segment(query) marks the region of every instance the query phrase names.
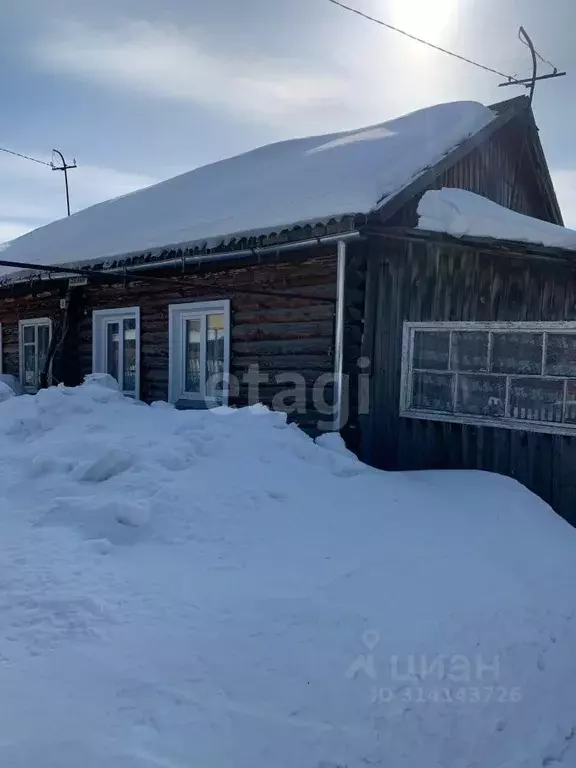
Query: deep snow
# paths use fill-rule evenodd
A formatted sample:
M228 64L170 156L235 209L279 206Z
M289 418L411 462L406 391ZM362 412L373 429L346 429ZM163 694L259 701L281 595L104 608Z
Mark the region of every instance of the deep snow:
M576 762L576 623L575 619L576 535L548 506L510 479L476 472L388 474L365 467L346 451L337 436L323 436L319 445L263 407L179 412L162 403L151 407L128 400L101 382L74 389L54 388L0 402L0 571L3 589L0 593L0 765L15 768L233 768L322 768L380 766L409 768L537 768Z
M67 264L94 261L185 243L205 243L211 248L235 236L262 233L300 224L315 223L350 214L368 213L385 198L396 192L429 166L435 164L449 151L497 117L493 111L476 102L455 102L430 107L377 125L348 132L290 140L265 146L239 156L208 165L123 197L101 203L26 234L2 247L2 259L45 264ZM0 267L0 276L14 273L14 268Z
M423 195L418 205L419 229L443 232L459 237L466 235L533 243L547 246L576 250L576 231L524 215L501 206L492 201L468 191L455 188L443 188L439 190L430 190Z

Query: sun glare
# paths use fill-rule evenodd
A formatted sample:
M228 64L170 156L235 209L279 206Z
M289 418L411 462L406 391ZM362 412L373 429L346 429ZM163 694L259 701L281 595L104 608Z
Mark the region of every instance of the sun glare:
M447 26L453 18L457 8L458 0L393 0L393 23L405 31L433 42L438 42Z

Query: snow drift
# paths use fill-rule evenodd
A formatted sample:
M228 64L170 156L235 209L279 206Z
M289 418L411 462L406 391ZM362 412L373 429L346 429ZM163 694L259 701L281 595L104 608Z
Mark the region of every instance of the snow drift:
M515 212L471 192L455 188L443 188L439 190L430 190L423 195L418 206L419 228L425 230L443 232L459 237L466 235L532 243L547 246L576 250L576 231Z
M510 479L475 472L386 474L364 466L345 450L338 436L326 436L317 444L264 407L179 412L166 405L151 407L127 399L104 382L92 381L76 389L54 388L0 402L0 564L2 579L0 598L0 764L16 768L152 768L253 768L270 764L287 768L364 768L368 765L401 768L537 768L576 761L576 709L575 622L576 535L549 507Z

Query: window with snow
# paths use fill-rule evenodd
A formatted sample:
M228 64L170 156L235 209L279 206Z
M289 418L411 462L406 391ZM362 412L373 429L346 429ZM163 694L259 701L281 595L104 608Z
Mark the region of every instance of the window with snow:
M183 399L203 405L211 405L226 404L228 400L228 386L230 331L230 315L229 300L169 305L169 400L174 403Z
M554 432L576 432L576 322L540 323L518 322L453 322L419 323L406 322L404 326L401 399L400 408L401 416L468 423L483 423L512 428Z
M139 398L140 338L140 314L139 307L99 310L93 311L93 373L108 373L118 382L120 390L127 396Z
M23 389L27 392L36 392L40 384L40 376L43 371L48 354L51 337L51 320L47 318L36 318L19 321L19 344L20 378Z

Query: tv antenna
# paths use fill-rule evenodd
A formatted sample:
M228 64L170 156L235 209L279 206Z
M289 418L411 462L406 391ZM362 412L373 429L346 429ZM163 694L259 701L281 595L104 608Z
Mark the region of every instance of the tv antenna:
M514 78L500 84L499 88L514 85L523 85L530 90L529 100L531 104L533 99L536 83L537 81L558 78L566 75L566 72L559 72L557 67L546 60L537 52L531 39L524 27L520 26L518 36L522 43L526 45L529 49L532 57L533 68L532 77L523 79ZM538 75L538 59L552 68L552 72L542 75Z
M64 173L66 197L67 209L67 215L71 216L68 176L68 170L76 168L78 167L74 158L72 164L67 164L63 155L59 150L53 149L51 167L53 171L61 171ZM60 164L54 163L54 157L59 158Z

